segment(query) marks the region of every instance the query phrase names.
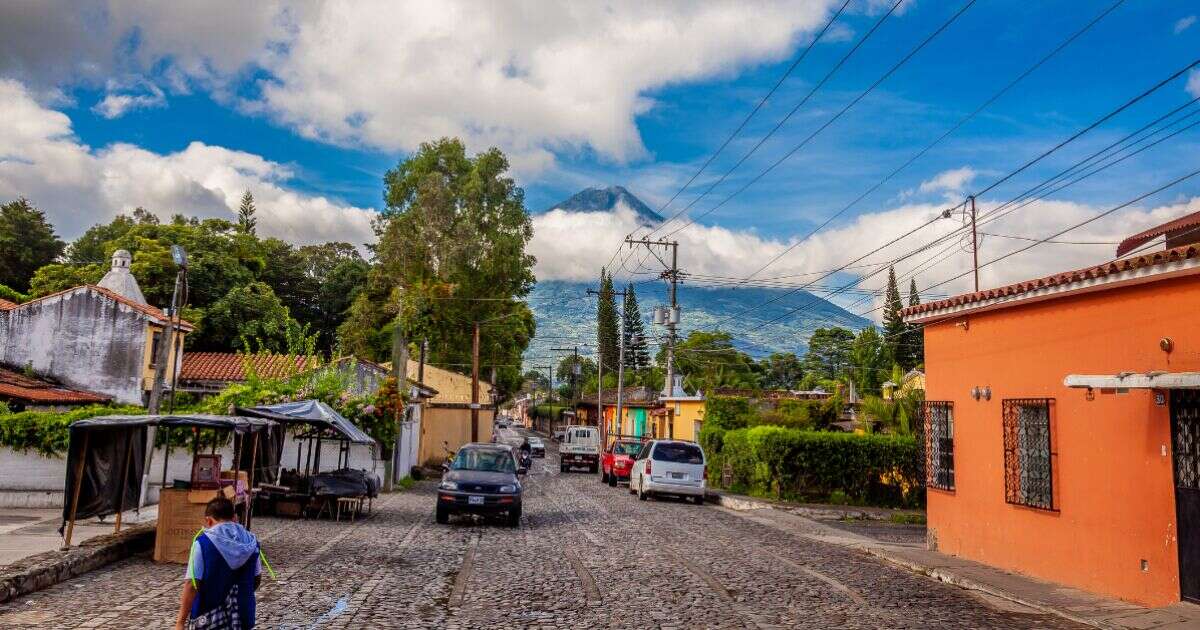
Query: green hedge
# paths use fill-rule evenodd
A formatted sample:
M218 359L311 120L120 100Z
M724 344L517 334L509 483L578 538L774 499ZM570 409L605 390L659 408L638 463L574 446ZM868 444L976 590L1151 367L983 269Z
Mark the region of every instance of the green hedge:
M731 475L729 487L733 491L785 499L827 501L844 498L854 503L895 506L915 506L924 502L924 494L919 483L918 446L912 437L849 434L801 430L766 425L728 431L705 428L699 438L709 458L709 478L714 485L721 485L726 467Z
M146 413L143 408L131 406L118 407L98 405L77 408L67 412L46 412L30 411L6 414L0 414L0 447L6 447L22 452L33 450L44 456L53 457L65 455L69 442L69 426L74 421L95 416L121 414L127 415Z

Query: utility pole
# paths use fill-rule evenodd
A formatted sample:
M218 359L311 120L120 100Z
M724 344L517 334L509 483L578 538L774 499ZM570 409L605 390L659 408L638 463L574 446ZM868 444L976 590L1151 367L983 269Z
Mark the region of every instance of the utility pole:
M974 289L976 293L980 290L979 279L978 246L978 240L976 226L976 201L975 196L969 196L970 206L970 215L972 239L973 268L974 274Z
M670 396L673 391L674 377L674 350L676 341L677 329L680 319L677 298L677 286L680 275L677 256L678 250L678 242L662 240L652 241L646 238L634 239L627 237L625 243L631 246L637 244L644 245L662 263L665 269L659 277L669 281L669 305L664 313L660 313L656 307L655 323L665 323L668 331L666 359L666 372L663 393ZM655 252L654 246L667 247L671 249L671 261L669 265Z
M173 245L171 250L174 263L178 267L167 324L159 335L159 341L155 358L155 374L148 403L148 413L153 415L160 413L167 366L171 359L175 338L181 326L177 323L181 306L181 287L186 285L188 262L186 251L180 245ZM145 451L144 472L139 495L138 508L144 507L148 498L150 472L156 438L156 427L152 425L147 429ZM180 366L173 364L173 383L175 374ZM181 355L176 355L176 363ZM172 389L172 408L174 396ZM167 452L164 448L164 459Z
M617 396L614 421L615 428L619 434L622 421L623 405L623 378L625 346L624 321L623 313L620 319L619 338L619 353L617 379Z
M479 397L479 376L480 342L480 326L479 322L474 322L473 339L472 362L472 397L470 406L471 412L471 442L478 442L479 408L480 410Z
M398 315L394 323L391 356L392 369L391 376L396 379L397 393L401 394L406 390L407 380L408 344ZM390 456L384 459L384 491L392 491L397 466L398 450L403 438L403 422L402 418L403 410L398 410L395 420L398 430L396 443L390 446Z

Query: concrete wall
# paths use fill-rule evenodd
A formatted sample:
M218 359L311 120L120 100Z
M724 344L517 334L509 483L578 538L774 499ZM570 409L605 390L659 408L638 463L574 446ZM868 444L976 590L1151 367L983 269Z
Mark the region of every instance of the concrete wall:
M924 327L928 401L953 401L955 490L928 489L928 530L939 551L1145 605L1163 605L1180 600L1172 448L1168 405L1156 404L1154 393L1145 389L1112 394L1097 391L1090 401L1085 390L1065 388L1063 381L1068 374L1108 374L1158 371L1183 372L1200 370L1200 332L1194 315L1200 308L1200 279L1196 276L1055 299L955 318ZM1002 407L1005 398L1051 397L1052 466L1055 512L1005 503ZM974 400L969 394L975 386L992 388L991 400ZM1171 338L1176 351L1167 354L1158 347L1161 338Z
M466 408L454 408L427 406L423 411L422 420L420 424L421 433L419 462L426 465L437 466L444 460L445 454L443 442L448 442L450 450L456 450L464 444L471 442L471 410ZM479 409L478 442L489 442L493 434L493 413L491 409Z
M112 396L119 403L142 404L142 383L147 323L145 317L129 307L88 289L80 289L0 313L0 363L18 367L31 366L35 373L50 377L70 387Z

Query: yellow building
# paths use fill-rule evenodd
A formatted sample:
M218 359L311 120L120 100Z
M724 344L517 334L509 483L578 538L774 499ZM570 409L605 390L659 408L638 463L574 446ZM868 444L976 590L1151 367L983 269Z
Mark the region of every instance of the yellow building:
M471 411L472 377L426 364L423 368L417 361L409 360L407 367L407 378L418 380L438 393L425 402L422 412L420 442L417 461L429 465L437 465L446 455L446 449L455 450L472 441L485 442L491 441L493 434L494 409L492 384L479 380L479 399L478 424L472 437Z
M661 422L657 423L655 436L661 438L691 441L697 441L704 419L706 406L703 394L699 392L690 395L682 388L682 376L677 375L671 395L658 397L663 409Z

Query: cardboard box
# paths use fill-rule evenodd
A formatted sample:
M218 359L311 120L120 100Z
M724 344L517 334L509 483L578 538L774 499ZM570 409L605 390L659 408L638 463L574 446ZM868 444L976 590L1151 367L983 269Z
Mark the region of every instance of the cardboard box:
M154 556L155 562L169 562L186 564L191 546L196 533L204 527L204 513L208 500L216 496L217 490L187 490L167 488L161 491L159 504Z

